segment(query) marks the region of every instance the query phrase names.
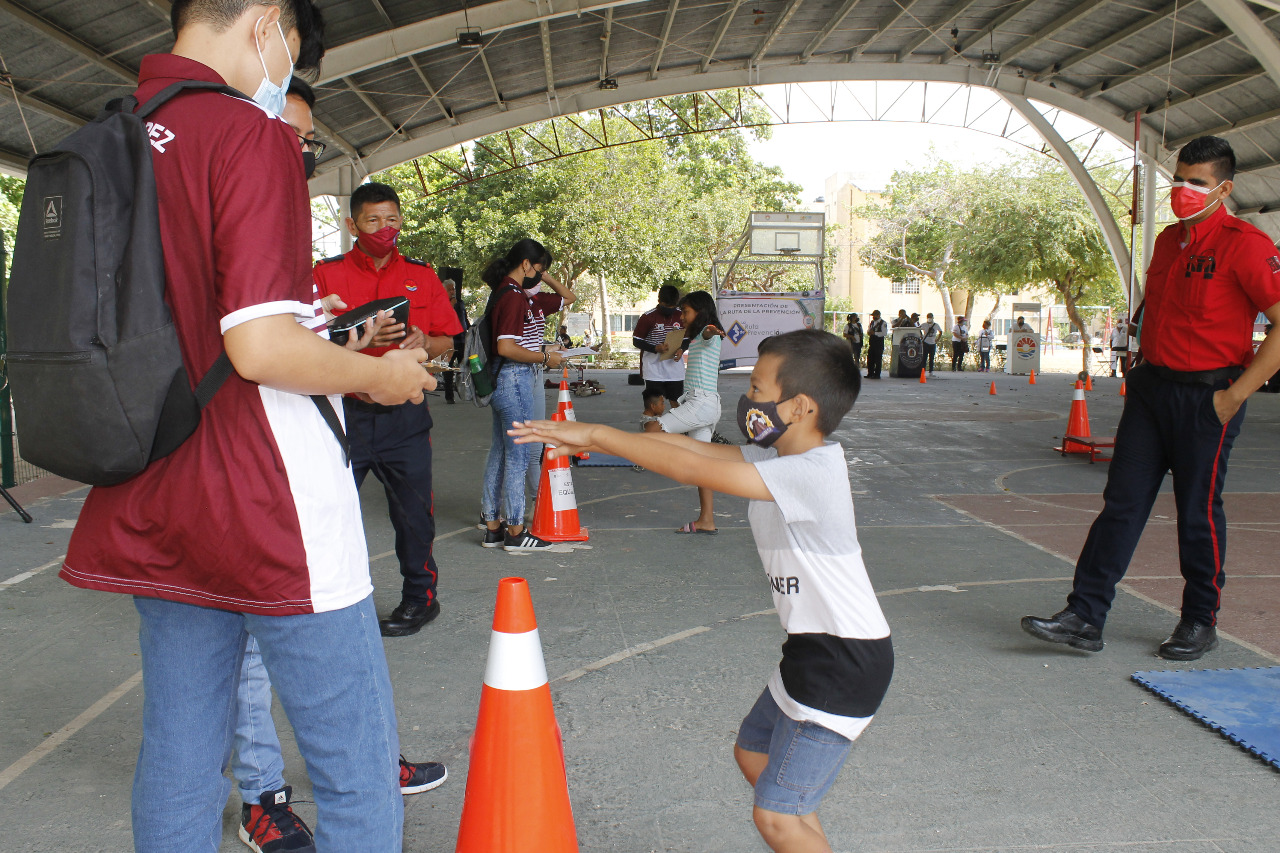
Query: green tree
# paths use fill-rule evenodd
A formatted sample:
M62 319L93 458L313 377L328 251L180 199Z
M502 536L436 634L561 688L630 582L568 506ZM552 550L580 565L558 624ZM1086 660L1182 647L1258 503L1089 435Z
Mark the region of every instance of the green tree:
M1041 157L1025 157L991 172L988 177L1000 190L982 195L971 210L962 264L970 276L1014 288L1040 283L1051 288L1065 306L1071 324L1086 341L1089 336L1079 308L1090 304L1123 305L1123 288L1101 229L1081 193L1059 161ZM1088 346L1082 347L1082 365L1087 371L1091 352Z
M935 159L925 169L896 171L881 203L868 205L858 210L857 215L870 221L872 226L868 237L858 250L861 258L881 276L893 280L901 280L906 276L917 276L929 282L941 294L945 315L944 329L952 327L956 313L968 313L971 297L965 287L969 285L960 264L972 217L973 195L979 182L976 173L958 169L948 162Z

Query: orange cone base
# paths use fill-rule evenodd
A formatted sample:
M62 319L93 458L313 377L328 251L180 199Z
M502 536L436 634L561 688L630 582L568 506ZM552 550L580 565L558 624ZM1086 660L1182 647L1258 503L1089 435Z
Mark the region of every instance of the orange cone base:
M470 761L456 853L575 853L579 850L568 792L561 734L554 715L549 684L532 690L509 691L483 686L477 724L471 743Z

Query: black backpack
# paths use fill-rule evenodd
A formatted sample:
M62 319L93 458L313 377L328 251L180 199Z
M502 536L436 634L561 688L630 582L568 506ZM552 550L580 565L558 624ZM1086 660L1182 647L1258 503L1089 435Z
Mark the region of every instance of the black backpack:
M470 390L472 400L477 407L489 406L496 384L496 378L504 360L496 352L496 343L493 338L491 318L492 310L507 288L503 287L493 291L488 298L484 312L465 332L464 342L462 383Z
M196 429L201 412L234 369L224 351L193 392L165 295L165 278L157 195L145 117L184 90L213 90L241 98L245 95L227 86L203 81L181 81L165 88L140 108L134 95L109 102L99 116L48 151L31 158L18 226L8 296L8 369L21 438L21 454L26 460L55 474L95 486L123 482L179 447ZM346 450L345 435L327 398L317 396L316 403Z

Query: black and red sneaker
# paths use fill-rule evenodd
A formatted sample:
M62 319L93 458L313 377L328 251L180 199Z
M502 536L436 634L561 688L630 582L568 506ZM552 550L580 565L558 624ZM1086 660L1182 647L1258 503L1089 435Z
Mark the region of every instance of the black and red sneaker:
M243 804L239 837L249 847L258 853L315 853L313 834L307 825L293 813L290 806L291 786L286 786L281 789L264 793L260 798L260 805Z
M436 762L409 763L400 755L400 785L401 793L405 795L419 793L433 789L441 785L447 778L447 770L444 764Z

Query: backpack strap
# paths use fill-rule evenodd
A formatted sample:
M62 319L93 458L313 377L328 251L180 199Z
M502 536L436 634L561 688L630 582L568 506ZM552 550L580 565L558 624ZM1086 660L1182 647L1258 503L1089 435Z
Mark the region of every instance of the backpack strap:
M217 392L234 371L232 363L224 350L198 384L194 393L199 407L202 411L211 401ZM344 464L350 467L350 449L349 440L330 400L325 395L311 395L311 399L342 449Z
M132 105L138 118L143 119L183 91L192 90L200 90L217 92L244 100L251 100L243 93L225 84L198 80L181 80L167 86L140 106L134 94L121 99L121 110L127 110Z

